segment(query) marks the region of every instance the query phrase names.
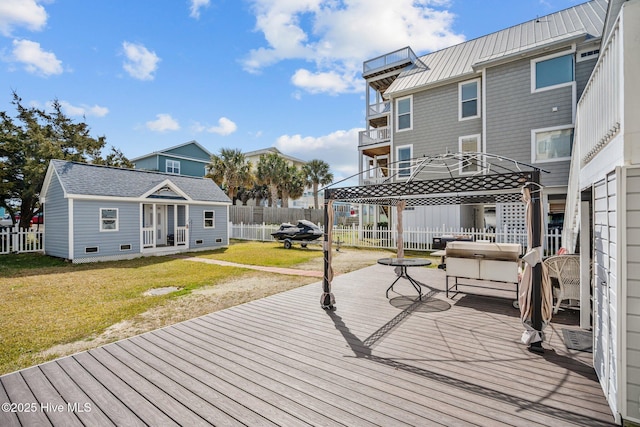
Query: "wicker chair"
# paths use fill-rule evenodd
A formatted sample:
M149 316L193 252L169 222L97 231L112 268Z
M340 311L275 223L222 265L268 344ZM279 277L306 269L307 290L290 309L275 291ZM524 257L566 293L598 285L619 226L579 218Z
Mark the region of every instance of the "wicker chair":
M549 277L558 279L559 288L553 288L554 297L557 299L554 309L554 315L558 312L561 301L566 300L580 300L580 268L579 255L556 255L545 259L544 262L547 267Z

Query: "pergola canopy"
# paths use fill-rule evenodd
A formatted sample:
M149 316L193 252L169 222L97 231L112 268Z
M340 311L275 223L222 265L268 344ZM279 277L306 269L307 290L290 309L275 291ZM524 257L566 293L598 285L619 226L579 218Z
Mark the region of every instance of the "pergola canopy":
M464 152L460 153L421 157L416 159L396 161L383 168L388 182L378 184L324 189L325 208L324 266L323 293L321 297L321 306L325 309L333 309L336 300L331 292L331 283L333 276L331 265L331 236L333 211L332 206L334 201L398 207L399 229L401 225L402 209L406 206L423 206L522 202L523 189L528 189L532 203L531 213L532 233L529 240L532 248L539 248L541 244L540 171L547 172L535 166L492 154ZM542 332L542 297L541 292L542 270L541 263L532 266L531 278L532 324L535 331ZM538 352L542 351L541 342L531 343L530 350ZM392 182L397 176L401 181ZM399 245L403 240L399 237Z
M500 156L483 153L466 153L460 153L421 157L410 161L413 165L411 175L402 181L360 186L336 188L325 188L325 200L346 201L365 204L395 206L403 199L407 206L426 206L460 204L497 203L520 202L522 188L528 184L534 182L539 185L539 172L543 170L534 166ZM406 161L397 161L385 168L389 173L388 181L400 176L402 170L407 171ZM469 167L476 169L473 174L461 174L459 171Z

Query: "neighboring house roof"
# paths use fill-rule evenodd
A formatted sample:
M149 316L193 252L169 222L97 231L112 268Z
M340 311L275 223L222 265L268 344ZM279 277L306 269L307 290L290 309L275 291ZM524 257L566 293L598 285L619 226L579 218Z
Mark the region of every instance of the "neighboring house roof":
M59 160L51 160L40 197L45 199L54 173L58 178L66 197L91 196L98 198L131 198L138 199L148 197L150 193L157 190L165 184L170 184L188 199L203 202L210 202L231 203L231 201L223 191L210 179L146 171L111 167Z
M192 160L200 162L209 163L212 154L204 147L196 141L192 140L185 143L174 146L158 151L156 151L131 159L131 162L135 162L144 159L161 155ZM181 149L191 145L195 146L202 151L203 155L202 157L195 157L181 153Z
M245 158L258 158L262 155L271 153L275 153L287 160L288 160L294 163L303 164L307 163L306 161L284 154L281 151L274 147L268 147L270 148L261 149L244 153Z
M586 39L601 38L607 9L607 0L594 0L475 39L419 57L419 62L408 70L402 72L385 92L385 97L392 95L400 95L408 91L423 87L440 84L476 74L478 68L525 54L573 41L577 42Z

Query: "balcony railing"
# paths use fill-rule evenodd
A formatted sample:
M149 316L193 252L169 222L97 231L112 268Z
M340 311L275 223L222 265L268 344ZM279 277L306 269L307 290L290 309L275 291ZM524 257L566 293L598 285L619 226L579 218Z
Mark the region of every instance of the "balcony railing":
M578 140L581 166L585 165L617 135L621 127L621 101L620 78L622 59L621 44L619 34L619 25L612 32L607 44L600 51L600 56L578 104L576 126L576 135Z
M383 102L375 104L369 105L368 112L368 117L370 117L385 114L389 112L390 110L390 103L388 100L387 102Z
M387 127L376 128L359 132L359 147L370 145L386 142L390 141L390 129L387 125Z
M417 57L409 47L406 47L369 60L363 63L363 76L375 70L380 69L388 68L394 65L399 65L406 62L417 62Z

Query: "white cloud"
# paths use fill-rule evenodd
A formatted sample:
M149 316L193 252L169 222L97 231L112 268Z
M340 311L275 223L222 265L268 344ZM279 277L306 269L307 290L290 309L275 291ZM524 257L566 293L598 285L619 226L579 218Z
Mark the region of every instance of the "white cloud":
M218 121L218 126L213 126L205 128L206 131L210 133L215 133L224 136L234 133L237 129L237 125L229 119L225 117L221 117Z
M24 64L24 68L30 73L46 76L61 74L63 71L62 62L56 58L55 54L51 52L47 52L42 49L39 43L28 40L13 40L13 56L11 60Z
M153 73L157 70L160 59L155 52L149 50L141 44L131 43L126 41L122 44L126 60L123 64L123 68L128 72L131 77L141 80L153 80L154 76Z
M24 27L32 31L39 31L45 26L47 19L47 14L43 6L39 5L37 0L2 0L0 3L0 33L6 36L10 36L13 28L18 27Z
M318 93L324 93L337 94L347 92L353 92L353 89L362 90L362 86L361 79L355 79L355 76L349 76L344 74L340 74L334 71L322 72L314 72L304 69L298 69L291 78L292 84L313 94Z
M315 64L315 69L297 71L291 82L300 88L313 93L331 93L358 92L362 90L361 83L356 83L361 72L362 61L409 45L418 54L443 48L464 41L464 36L454 33L451 28L454 16L445 9L450 5L448 0L358 0L344 1L326 0L251 0L256 18L256 30L263 33L267 46L251 50L243 62L246 71L256 72L279 61L290 59L302 59Z
M74 116L86 116L102 117L106 116L109 112L108 108L96 105L90 106L83 104L79 106L75 106L66 101L61 101L60 103L64 110L67 115Z
M208 7L210 4L210 0L190 0L190 17L197 19L199 19L200 15L200 9L204 7Z
M156 114L157 119L153 121L146 122L146 126L149 130L157 132L175 131L180 129L180 125L176 120L172 118L170 114Z
M364 129L355 128L346 131L342 130L336 131L324 136L316 137L296 135L284 135L279 137L276 142L276 147L284 153L296 157L306 160L317 159L323 160L329 164L331 171L334 175L334 180L337 181L350 177L358 173L358 133ZM357 178L355 178L354 182L357 184Z

